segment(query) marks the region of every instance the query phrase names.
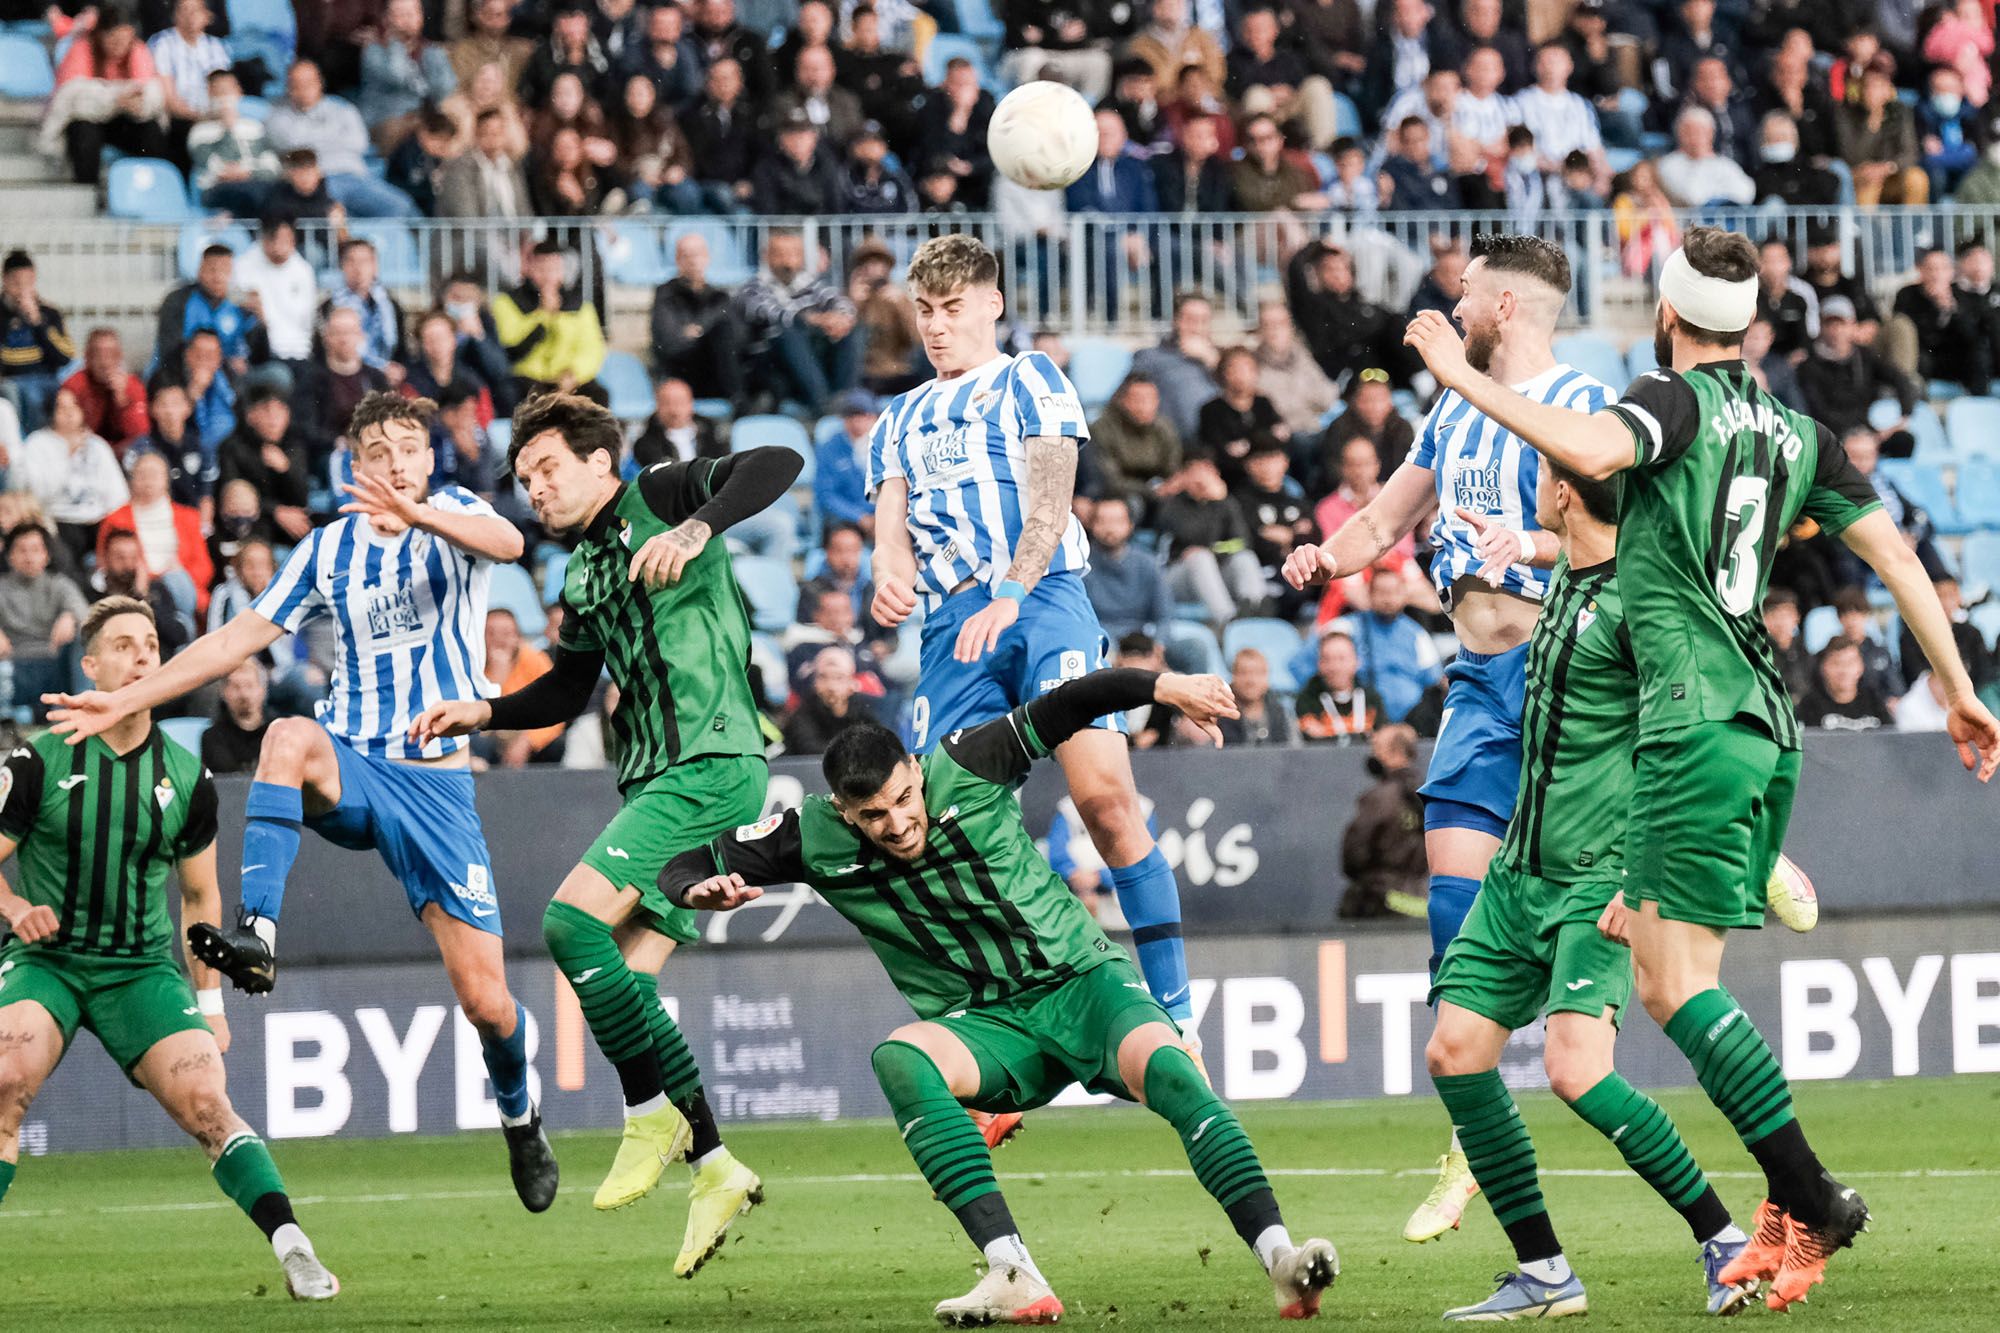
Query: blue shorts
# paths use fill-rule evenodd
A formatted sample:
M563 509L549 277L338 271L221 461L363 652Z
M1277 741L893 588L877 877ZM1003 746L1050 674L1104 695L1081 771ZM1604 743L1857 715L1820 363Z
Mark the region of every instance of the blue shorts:
M438 769L366 756L338 737L333 738L342 792L337 807L321 815L308 815L303 822L328 841L351 850L376 850L405 891L413 913L419 916L431 902L458 920L499 936L502 926L490 860L474 798L474 778L469 768Z
M964 622L990 604L990 593L979 586L951 596L927 616L922 632L919 681L912 709L909 742L914 753L924 753L955 730L997 718L1063 683L1104 667L1110 646L1078 574L1066 571L1046 577L1022 603L1018 619L979 663L958 663L951 655ZM1122 715L1097 720L1096 726L1124 731Z
M1426 827L1476 827L1488 832L1503 828L1514 812L1520 773L1527 647L1525 643L1504 653L1491 655L1462 650L1446 670L1447 688L1440 726L1426 781L1418 792L1427 802ZM1489 821L1452 811L1452 806L1470 807L1491 817ZM1442 815L1434 820L1429 813L1435 803Z

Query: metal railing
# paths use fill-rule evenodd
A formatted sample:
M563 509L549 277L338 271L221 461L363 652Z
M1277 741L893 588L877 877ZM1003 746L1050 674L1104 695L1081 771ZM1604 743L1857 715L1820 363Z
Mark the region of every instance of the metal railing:
M1404 309L1430 264L1434 240L1464 241L1477 231L1526 229L1563 244L1577 279L1564 324L1636 332L1650 323L1654 301L1652 277L1685 227L1698 222L1791 241L1802 266L1808 234L1826 228L1841 241L1847 272L1860 272L1887 296L1925 248L1975 238L2000 241L2000 208L1947 206L1915 208L1711 208L1640 218L1610 212L1545 214L1528 221L1503 213L1401 213L1362 218L1336 214L1072 215L1034 231L992 214L793 218L659 215L506 221L353 220L349 231L376 241L385 281L416 303L428 303L446 276L467 271L492 289L518 280L524 249L546 236L562 240L571 253L571 273L611 312L644 310L653 287L675 273L675 249L685 236L699 235L710 253L710 282L727 287L751 278L773 231L803 231L810 259L840 279L863 244L886 245L899 271L924 238L951 231L975 234L1000 254L1008 307L1016 319L1079 336L1153 337L1166 330L1175 291L1206 290L1224 327L1251 325L1260 300L1284 291L1287 266L1302 245L1317 240L1340 246L1353 257L1360 293L1393 310ZM190 276L202 246L212 239L239 248L252 242L252 229L240 223L148 224L106 220L10 223L4 242L35 254L45 297L65 310L72 324L144 313L168 287ZM331 276L335 235L323 225L308 225L300 238L304 251Z

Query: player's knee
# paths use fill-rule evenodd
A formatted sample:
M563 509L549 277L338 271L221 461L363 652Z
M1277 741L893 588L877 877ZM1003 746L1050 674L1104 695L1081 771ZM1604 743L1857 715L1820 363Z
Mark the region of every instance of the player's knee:
M1175 1044L1160 1046L1148 1056L1140 1073L1139 1086L1129 1089L1150 1109L1171 1120L1176 1110L1206 1104L1215 1095L1184 1047Z
M270 725L260 750L256 777L263 779L275 776L296 776L303 772L320 729L319 724L309 719L297 717L275 719Z
M6 1064L0 1064L0 1136L11 1136L18 1132L32 1099L31 1084L25 1073Z
M181 1120L197 1140L211 1150L219 1149L236 1131L239 1123L220 1079L190 1090L182 1097L179 1109Z
M514 1017L516 1006L503 981L497 978L481 978L463 987L458 997L460 1009L469 1023L482 1034L498 1034Z
M936 1066L927 1054L902 1036L899 1031L875 1046L871 1056L871 1064L879 1085L892 1103L919 1094L924 1083L939 1076Z
M1076 800L1078 811L1098 851L1112 864L1125 865L1145 855L1151 844L1151 837L1146 828L1144 816L1135 793L1115 792Z
M1611 1063L1596 1052L1560 1042L1550 1042L1544 1048L1544 1063L1550 1082L1550 1090L1566 1103L1575 1103L1611 1073Z
M1476 1044L1441 1026L1432 1035L1425 1048L1426 1068L1431 1077L1451 1076L1478 1073L1488 1066Z

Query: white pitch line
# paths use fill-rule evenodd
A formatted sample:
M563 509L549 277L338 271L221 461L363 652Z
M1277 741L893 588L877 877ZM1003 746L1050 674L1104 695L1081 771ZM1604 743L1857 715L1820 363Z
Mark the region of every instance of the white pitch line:
M512 1189L391 1192L350 1195L298 1195L292 1202L301 1206L374 1205L419 1202L471 1201L515 1198ZM87 1208L0 1209L0 1222L75 1216L194 1212L235 1209L236 1205L226 1200L107 1205ZM999 1172L1001 1181L1081 1181L1115 1179L1192 1178L1187 1169L1128 1169L1107 1171ZM778 1187L819 1187L887 1184L899 1186L922 1184L922 1177L914 1172L766 1177L767 1184ZM1321 1168L1270 1168L1265 1173L1274 1178L1430 1177L1436 1168L1325 1167ZM2000 1177L2000 1168L1845 1171L1843 1180L1983 1179ZM1573 1168L1541 1170L1542 1176L1581 1180L1638 1179L1630 1170ZM1709 1179L1738 1180L1763 1179L1761 1171L1707 1171ZM568 1186L560 1194L587 1194L591 1186Z

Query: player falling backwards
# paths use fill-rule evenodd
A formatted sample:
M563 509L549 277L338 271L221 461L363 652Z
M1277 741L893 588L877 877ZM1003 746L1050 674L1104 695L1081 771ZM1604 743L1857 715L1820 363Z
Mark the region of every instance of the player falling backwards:
M961 726L994 717L1104 663L1109 644L1084 589L1088 545L1071 508L1078 447L1089 436L1078 393L1045 353L1014 356L999 351L994 327L1004 311L995 256L974 237L954 234L928 240L916 252L906 274L935 379L890 401L870 436L866 483L876 503L873 617L883 625L899 625L924 604L920 674L913 706L911 745L922 754ZM1069 739L1057 757L1078 810L1102 858L1133 936L1145 982L1179 1025L1191 1026L1192 1013L1177 886L1145 823L1119 718L1107 717ZM1018 1116L988 1128L996 1141Z
M1540 1190L1533 1142L1497 1067L1511 1033L1546 1016L1544 1062L1553 1092L1616 1146L1629 1165L1689 1222L1703 1263L1711 1315L1734 1314L1752 1295L1719 1279L1747 1243L1663 1110L1613 1070L1617 1023L1632 990L1631 954L1620 940L1626 811L1631 795L1640 685L1617 574L1617 482L1591 481L1542 459L1535 518L1562 546L1528 650L1522 771L1515 812L1461 931L1447 949L1430 995L1438 1011L1426 1058L1435 1087L1459 1131L1473 1173L1515 1249L1519 1271L1504 1274L1492 1297L1445 1313L1445 1319L1478 1321L1583 1314L1588 1296L1561 1249Z
M988 1144L960 1107L1012 1113L1043 1106L1070 1083L1141 1102L1177 1129L1198 1178L1266 1269L1284 1318L1311 1318L1338 1271L1337 1254L1325 1239L1293 1245L1249 1138L1183 1046L1177 1026L1035 847L1014 795L1036 760L1055 752L1103 716L1154 701L1175 707L1220 742L1213 719L1236 714L1230 690L1220 679L1114 669L1056 686L1003 717L952 733L922 758L913 758L892 732L871 724L845 732L829 747L822 766L832 792L676 857L661 879L667 896L695 908L726 911L758 896L762 885L807 882L859 930L921 1020L899 1028L875 1049L872 1063L906 1145L938 1198L951 1209L991 1266L970 1293L938 1304L936 1317L951 1325L1054 1323L1064 1310L1024 1245L995 1179Z
M267 993L276 985L276 925L304 826L345 849L376 849L405 891L411 909L434 938L459 1007L478 1034L496 1098L516 1192L530 1212L547 1210L557 1194L559 1170L529 1092L525 1012L508 989L493 872L474 798L469 749L455 739L408 740L411 719L438 699L477 699L484 687L484 618L491 565L520 557L523 537L485 502L459 486L431 492L433 402L373 392L358 402L348 425L354 476L341 517L309 534L245 613L196 641L155 672L114 691L48 697L54 729L81 740L228 674L249 658L321 616L333 623L334 662L330 690L315 719L279 718L266 733L246 807L238 925L230 931L203 924L190 938L194 954L249 993Z
M1527 562L1539 551L1552 563L1555 540L1536 526L1536 456L1529 444L1448 386L1430 411L1411 456L1391 476L1378 495L1321 545L1298 547L1286 561L1283 576L1297 588L1358 574L1386 553L1435 506L1433 579L1462 647L1449 669L1443 721L1423 788L1433 974L1467 914L1514 810L1521 760L1521 717L1528 645L1548 576ZM1476 235L1454 315L1466 332L1466 357L1477 373L1543 403L1594 410L1609 400L1608 387L1554 358L1551 339L1571 285L1570 265L1561 248L1531 235ZM1424 1243L1456 1227L1477 1188L1456 1133L1430 1194L1405 1222L1404 1239Z
M618 1071L626 1109L624 1137L594 1205L606 1211L635 1203L656 1188L667 1163L685 1156L692 1167L689 1214L675 1273L691 1278L722 1243L732 1221L762 1199L762 1182L723 1145L691 1051L658 996L657 974L676 945L699 938L692 914L666 901L657 885L658 874L674 854L760 815L769 778L758 714L747 677L751 628L720 533L784 495L803 464L798 454L782 447L749 450L720 459L655 464L628 487L618 479L624 440L617 418L580 395L550 394L533 399L516 412L509 462L545 528L580 537L565 573L561 623L552 669L522 690L493 700L461 699L436 704L411 722L411 743L428 744L484 727L527 731L581 715L606 669L621 695L611 721L622 806L557 890L543 918L544 940L575 992L599 1049Z
M1728 930L1760 926L1764 887L1785 832L1799 775L1799 729L1758 614L1778 544L1803 516L1840 539L1877 572L1944 683L1948 734L1983 782L2000 766L2000 725L1976 698L1929 579L1830 431L1764 393L1740 360L1740 343L1756 309L1757 251L1740 235L1697 226L1662 270L1656 332L1660 368L1639 378L1616 405L1592 415L1534 402L1480 376L1469 364L1461 340L1441 317L1420 314L1406 335L1438 379L1565 467L1595 479L1623 473L1618 569L1640 683L1638 736L1627 848L1628 929L1641 1001L1690 1061L1700 1083L1762 1167L1769 1185L1751 1244L1718 1276L1727 1285L1771 1282L1767 1303L1778 1310L1805 1298L1835 1251L1850 1244L1869 1218L1862 1200L1823 1169L1795 1117L1788 1085L1767 1044L1718 978Z
M0 861L19 853L18 893L0 882L0 915L14 936L0 947L0 1200L17 1171L20 1125L33 1099L82 1029L91 1030L132 1082L145 1089L207 1151L217 1184L269 1238L294 1299L327 1300L340 1285L315 1255L265 1144L238 1115L227 1097L223 1059L229 1041L219 977L191 955L192 988L174 960L166 887L170 871L179 871L184 925L219 922L221 905L215 870L216 792L198 758L165 736L142 709L79 745L48 732L9 755L0 771ZM99 689L116 690L160 669L160 648L153 613L143 601L113 596L95 603L79 634L84 675Z

